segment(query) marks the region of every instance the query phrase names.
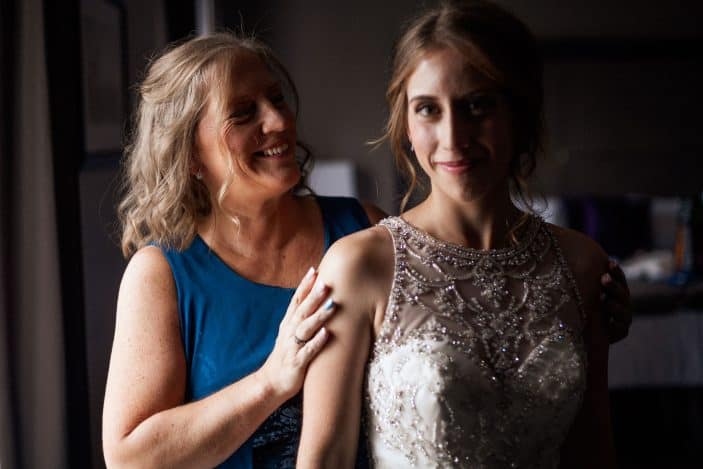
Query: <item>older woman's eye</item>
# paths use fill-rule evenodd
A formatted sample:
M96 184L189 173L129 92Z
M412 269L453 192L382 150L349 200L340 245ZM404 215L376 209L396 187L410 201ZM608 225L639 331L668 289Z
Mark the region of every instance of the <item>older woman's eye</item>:
M253 103L250 104L236 107L230 114L229 117L235 124L245 123L247 121L255 114L256 110L256 105Z

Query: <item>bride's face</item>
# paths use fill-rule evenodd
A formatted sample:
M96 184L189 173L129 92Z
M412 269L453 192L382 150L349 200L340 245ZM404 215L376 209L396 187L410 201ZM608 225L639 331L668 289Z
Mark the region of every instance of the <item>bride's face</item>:
M467 201L483 197L506 185L509 174L509 166L513 155L512 116L506 97L488 80L471 68L465 58L454 49L447 48L428 52L422 57L406 84L408 136L420 165L430 178L433 192L439 191L458 201Z

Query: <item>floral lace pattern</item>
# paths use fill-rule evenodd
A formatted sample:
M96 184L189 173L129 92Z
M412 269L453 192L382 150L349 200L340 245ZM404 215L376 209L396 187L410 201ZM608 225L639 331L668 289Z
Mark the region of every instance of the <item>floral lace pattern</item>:
M581 404L585 383L586 356L581 335L585 317L575 282L551 230L540 218L532 216L515 246L487 251L476 250L440 241L395 216L379 223L390 231L395 249L395 272L386 315L366 372L369 447L376 467L558 467L559 449Z
M302 419L302 399L300 393L284 404L268 417L252 436L253 458L254 466L258 468L294 468L299 444Z

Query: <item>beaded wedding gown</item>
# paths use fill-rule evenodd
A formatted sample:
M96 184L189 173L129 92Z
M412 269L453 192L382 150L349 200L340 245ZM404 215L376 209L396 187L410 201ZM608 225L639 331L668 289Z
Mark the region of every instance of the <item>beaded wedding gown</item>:
M393 216L380 222L392 235L395 253L395 275L384 322L374 345L366 376L367 435L375 468L431 467L504 468L557 468L560 448L580 406L585 386L586 355L581 335L584 322L583 310L575 282L548 224L532 215L514 247L482 251L443 242Z

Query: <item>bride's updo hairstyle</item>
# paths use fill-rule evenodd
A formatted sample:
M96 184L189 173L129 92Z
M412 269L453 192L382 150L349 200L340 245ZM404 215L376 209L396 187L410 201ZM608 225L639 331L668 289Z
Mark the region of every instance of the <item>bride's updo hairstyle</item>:
M426 12L411 22L395 46L391 79L385 96L390 110L383 138L388 140L399 170L407 180L409 187L401 202L401 212L418 184L417 172L410 155L407 134L407 81L424 55L437 49L451 48L463 55L470 66L494 84L507 97L513 116L513 133L515 151L510 166L511 189L514 196L526 202L526 181L535 169L537 155L543 148L543 102L542 63L535 38L523 23L501 7L487 1L472 1L445 3Z

